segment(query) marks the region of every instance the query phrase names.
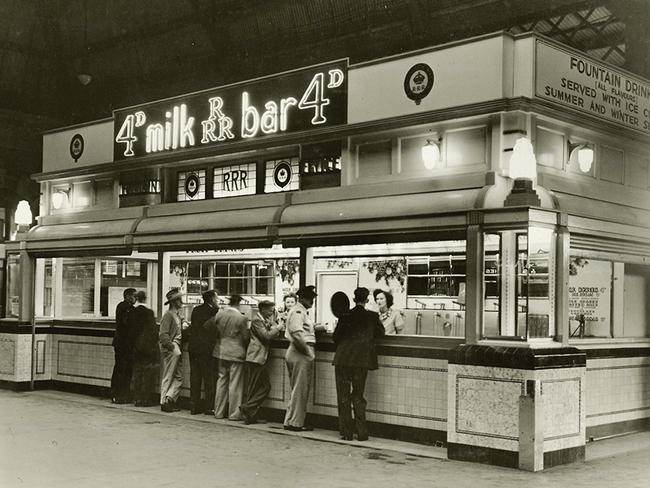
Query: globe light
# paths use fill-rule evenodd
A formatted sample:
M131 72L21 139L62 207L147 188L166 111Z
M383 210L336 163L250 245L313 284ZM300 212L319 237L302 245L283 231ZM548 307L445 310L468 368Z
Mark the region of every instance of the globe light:
M421 152L422 159L424 166L427 170L431 170L436 167L440 159L440 149L437 143L427 140L427 143L422 147Z
M32 224L33 219L33 215L28 202L25 200L21 200L18 204L15 214L14 219L15 223L20 226L28 226Z
M521 137L516 140L510 160L509 169L509 176L513 179L526 179L533 180L537 177L536 164L536 159L531 141L525 137Z

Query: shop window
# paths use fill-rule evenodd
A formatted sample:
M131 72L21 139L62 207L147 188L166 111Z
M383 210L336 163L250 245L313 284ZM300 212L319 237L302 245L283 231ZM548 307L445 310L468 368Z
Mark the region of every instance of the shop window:
M95 259L73 258L63 258L62 267L62 286L61 290L62 296L62 316L67 317L93 317L95 305Z
M22 280L21 269L19 256L16 254L9 254L7 257L6 267L7 277L6 312L6 317L10 317L15 318L19 317L20 311L21 282Z
M546 338L554 336L554 261L554 230L545 228L531 227L527 229L503 231L486 234L484 238L484 308L483 337L504 337L525 340L531 338Z
M35 273L35 286L37 291L34 301L35 316L40 317L69 318L114 318L116 305L123 300L123 291L127 288L133 288L147 292L151 304L155 303L155 298L151 296L152 266L150 259L142 259L106 256L95 258L40 258L36 260Z
M570 335L572 339L644 338L650 335L650 265L639 263L626 263L595 258L588 253L578 252L570 257L569 274L569 313Z
M175 278L173 285L183 287L188 295L188 301L198 304L201 300L201 294L209 289L216 289L221 297L225 297L236 294L252 297L255 301L274 298L276 273L274 260L246 261L235 261L194 260L190 261L171 261L171 273Z
M321 247L313 248L315 281L319 294L314 309L316 320L333 327L336 320L329 307L331 296L338 291L343 291L352 300L354 289L360 285L372 291L379 290L390 292L394 301L392 309L399 313L404 326L401 335L464 337L465 321L466 242L460 241L441 241ZM367 309L380 311L371 294Z
M643 264L631 264L627 263L624 265L623 286L623 324L621 336L626 337L650 337L650 265ZM619 286L619 282L614 282Z
M101 259L100 304L100 316L114 318L117 304L123 300L123 293L126 288L135 288L136 290L147 291L148 281L148 268L147 261L114 259Z

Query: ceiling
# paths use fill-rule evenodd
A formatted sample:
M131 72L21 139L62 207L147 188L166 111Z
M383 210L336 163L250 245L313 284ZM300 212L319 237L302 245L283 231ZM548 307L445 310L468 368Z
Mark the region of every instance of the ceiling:
M354 63L499 30L508 30L514 33L534 30L576 47L600 59L649 76L648 64L650 11L647 0L643 0L276 0L0 0L0 108L49 117L66 124L110 116L116 108L348 56ZM92 75L92 81L84 87L76 77L82 71Z

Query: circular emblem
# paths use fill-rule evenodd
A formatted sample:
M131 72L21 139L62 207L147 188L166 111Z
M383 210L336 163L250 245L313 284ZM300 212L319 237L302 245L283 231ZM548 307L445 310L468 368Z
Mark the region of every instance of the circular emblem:
M74 159L74 162L77 162L80 157L82 156L84 149L85 144L82 135L76 133L71 139L69 148L71 157Z
M283 188L287 186L290 182L292 178L292 169L290 164L286 161L282 161L275 165L273 174L274 182L278 187Z
M195 197L199 191L200 187L200 179L196 173L191 173L186 176L185 183L185 191L187 195L191 198Z
M421 100L427 96L433 88L434 80L434 73L429 65L422 63L418 63L410 68L407 73L404 80L404 90L407 97L412 100L418 105L420 104Z

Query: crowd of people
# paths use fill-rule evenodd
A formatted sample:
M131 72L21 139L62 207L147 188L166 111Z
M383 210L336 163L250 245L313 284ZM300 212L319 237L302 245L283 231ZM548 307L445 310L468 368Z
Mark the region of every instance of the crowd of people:
M177 287L166 293L167 308L157 327L153 311L146 306L146 293L130 288L124 291L124 300L116 307L116 328L114 338L115 364L111 381L112 401L117 404L134 402L136 406L159 406L163 412L174 412L180 410L178 402L183 381L182 344L187 342L190 370L190 413L211 415L217 418L253 424L260 421L260 410L271 389L271 382L267 366L271 341L283 334L289 342L285 358L291 389L284 420L284 430L307 431L313 428L305 423L313 373L317 335L326 330L324 326L313 321L308 313L317 295L315 286L307 286L283 298L283 310L277 311L273 302L265 300L259 302L255 316L250 321L241 309L242 296L236 294L229 297L229 305L219 308L217 291L209 290L202 294L203 303L193 309L189 324L183 316L183 294ZM367 440L365 385L368 371L378 368L375 339L386 334L398 334L404 329L401 313L392 309L393 297L388 291L375 290L373 294L377 312L367 309L370 293L366 287L354 289L354 305L351 309L348 296L340 292L342 299L335 314L338 320L332 336L336 349L334 359L340 435L343 440L352 440L355 432L359 441Z

